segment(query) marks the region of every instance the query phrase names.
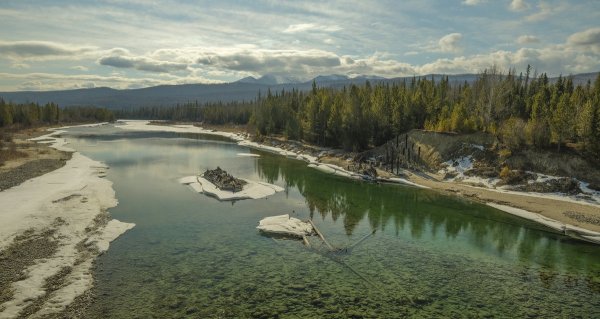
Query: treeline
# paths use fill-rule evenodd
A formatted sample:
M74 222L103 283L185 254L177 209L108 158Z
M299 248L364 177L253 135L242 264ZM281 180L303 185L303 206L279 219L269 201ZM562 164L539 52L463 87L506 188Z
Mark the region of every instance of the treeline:
M256 101L251 102L210 103L204 104L199 104L198 102L181 104L171 107L143 107L132 109L123 109L115 111L115 117L122 119L136 119L159 120L184 121L190 121L203 122L213 124L247 124L251 117L253 111L258 105Z
M560 77L551 84L546 74L531 74L531 66L524 73L517 74L513 68L505 75L494 68L483 71L473 83L451 83L446 76L437 82L433 78L415 77L404 82L355 85L341 89L319 88L314 83L311 91L305 92L294 90L259 94L256 101L206 104L190 103L173 107L152 107L117 111L117 117L203 122L213 124L251 124L259 135L283 135L291 139L301 139L317 145L336 147L359 151L382 144L398 135L413 129L423 129L444 132L468 133L473 132L487 132L496 135L508 148L517 149L526 146L536 148L560 147L567 142L575 143L587 155L600 155L600 76L593 82L575 86L570 77Z
M538 148L545 148L554 143L558 149L567 141L581 143L585 150L598 154L600 149L600 75L593 85L589 83L575 87L571 78L559 77L555 83L550 83L546 74L531 76L529 67L526 74L515 75L514 69L503 75L494 69L484 71L474 83L451 84L446 77L437 82L426 78L414 78L410 81L398 83L357 86L337 90L313 87L312 91L305 93L295 91L270 94L259 101L251 119L260 134L282 134L294 139L302 139L315 144L357 150L380 145L401 133L416 128L438 131L466 133L480 131L495 134L510 148L518 148L527 145Z
M115 117L113 113L108 109L95 107L75 107L59 108L59 106L53 103L49 103L42 106L35 103L30 103L18 104L6 102L0 97L0 127L7 127L18 126L25 127L63 123L90 122L90 121L103 122L107 122L114 121Z

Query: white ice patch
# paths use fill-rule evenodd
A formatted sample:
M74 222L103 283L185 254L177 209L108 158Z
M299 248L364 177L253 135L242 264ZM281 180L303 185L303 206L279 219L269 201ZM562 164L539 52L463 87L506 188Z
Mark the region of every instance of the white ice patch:
M242 157L260 157L260 155L259 154L247 153L238 153L235 155Z
M298 219L285 214L283 215L267 217L261 220L256 228L263 232L271 234L300 237L310 235L313 231L312 225L308 222L304 222Z
M244 179L247 183L240 192L236 192L221 190L212 183L204 178L199 176L189 176L179 179L180 184L185 184L198 193L204 193L210 196L216 197L217 199L225 201L248 199L256 199L263 198L284 190L283 188L272 184Z

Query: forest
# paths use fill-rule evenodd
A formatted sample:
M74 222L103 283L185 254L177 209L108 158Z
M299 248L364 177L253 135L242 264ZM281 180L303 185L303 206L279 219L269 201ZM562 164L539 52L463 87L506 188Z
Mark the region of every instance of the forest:
M570 77L560 77L551 84L546 73L536 74L529 66L524 74L511 69L503 73L494 68L483 71L473 83L450 83L446 77L439 81L423 77L415 77L411 80L397 83L354 85L342 89L320 88L314 84L310 92L295 91L266 92L253 101L224 104L219 103L203 105L190 103L169 108L143 108L116 112L118 118L138 118L204 122L212 124L248 124L259 135L282 135L290 139L300 139L313 144L359 151L380 145L400 134L415 129L460 133L485 132L495 135L509 149L528 147L540 149L555 148L558 152L567 144L589 157L600 155L600 74L593 82L575 86Z
M115 117L113 112L105 108L93 107L73 107L61 108L56 104L52 103L48 103L42 106L38 104L34 103L15 104L10 102L6 102L0 97L0 128L18 128L63 123L100 122L105 122L114 121Z

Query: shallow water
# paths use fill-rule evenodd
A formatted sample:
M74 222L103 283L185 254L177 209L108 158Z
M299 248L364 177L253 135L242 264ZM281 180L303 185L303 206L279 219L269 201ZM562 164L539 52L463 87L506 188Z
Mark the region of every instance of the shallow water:
M414 317L489 317L600 318L600 247L575 241L549 232L542 227L469 200L439 195L432 191L394 185L373 185L327 175L307 167L306 163L242 147L223 138L169 133L134 133L107 126L98 128L71 129L68 137L73 147L94 159L106 162L110 167L107 178L113 181L119 204L109 212L118 220L136 223L136 227L112 243L109 251L97 260L95 301L87 311L86 318L383 318ZM235 176L274 183L287 189L265 199L224 202L196 193L177 183L177 179L219 166ZM302 219L312 218L331 243L339 248L348 246L375 230L375 234L344 254L329 254L316 237L311 239L314 249L308 249L297 241L273 239L261 235L254 229L262 217L288 213ZM261 158L241 157L236 153L258 153Z

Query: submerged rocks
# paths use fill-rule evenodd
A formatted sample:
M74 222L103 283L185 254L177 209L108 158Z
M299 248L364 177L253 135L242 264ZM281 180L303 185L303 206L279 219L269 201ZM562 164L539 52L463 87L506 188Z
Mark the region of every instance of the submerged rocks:
M211 170L207 170L203 173L202 177L214 184L218 189L223 190L234 192L240 192L247 183L246 181L236 178L235 178L219 167L215 168L217 169Z

